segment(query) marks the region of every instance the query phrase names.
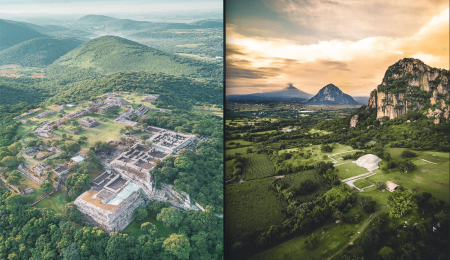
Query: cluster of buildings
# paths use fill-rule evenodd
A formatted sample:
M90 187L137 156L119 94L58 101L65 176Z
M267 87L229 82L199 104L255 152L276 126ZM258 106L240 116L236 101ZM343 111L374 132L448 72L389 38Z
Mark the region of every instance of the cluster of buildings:
M134 210L144 204L146 200L152 200L167 201L177 208L183 209L204 210L200 205L192 203L188 194L184 192L175 190L172 185L161 184L161 188L157 188L151 171L157 164L157 162L170 155L176 154L180 150L198 141L196 137L191 135L186 135L160 128L152 127L148 127L145 131L151 135L148 141L153 142L150 147L140 143L135 144L112 160L110 163L102 162L106 167L106 171L91 183L91 189L78 197L74 202L80 211L89 219L92 224L99 226L108 232L122 231L133 219Z

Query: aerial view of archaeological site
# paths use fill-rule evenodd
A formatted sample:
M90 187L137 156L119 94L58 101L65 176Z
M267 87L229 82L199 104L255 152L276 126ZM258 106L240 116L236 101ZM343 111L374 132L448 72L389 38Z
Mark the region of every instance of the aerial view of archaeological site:
M68 1L62 2L25 0L0 2L0 259L124 259L223 259L223 22L222 1L183 3L166 2L161 4L144 1Z

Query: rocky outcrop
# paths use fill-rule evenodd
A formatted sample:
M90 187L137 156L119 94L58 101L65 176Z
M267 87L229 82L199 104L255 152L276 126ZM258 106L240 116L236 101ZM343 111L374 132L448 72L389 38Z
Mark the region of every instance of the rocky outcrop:
M358 123L358 119L359 115L357 114L355 115L351 118L350 125L350 127L356 127L357 123Z
M367 109L375 108L377 111L377 120L386 117L390 119L397 118L405 114L410 110L422 109L426 105L437 106L443 113L443 117L448 121L450 108L447 104L449 103L449 82L450 72L444 69L433 68L416 59L408 58L404 58L388 68L382 82L376 89L371 92L367 107ZM439 123L440 121L435 114L429 115L436 118L435 123Z

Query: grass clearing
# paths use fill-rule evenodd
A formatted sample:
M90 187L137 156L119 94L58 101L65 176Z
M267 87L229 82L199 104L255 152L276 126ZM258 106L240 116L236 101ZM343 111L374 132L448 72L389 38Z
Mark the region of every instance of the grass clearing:
M50 210L51 212L56 213L63 213L64 207L68 202L63 194L59 192L55 192L57 193L52 194L50 198L47 198L36 204L36 208L46 208Z
M366 178L374 183L381 182L392 181L407 189L411 190L415 188L420 192L428 192L432 193L434 197L449 202L449 184L450 180L449 171L449 162L442 163L437 165L425 162L416 158L411 161L417 166L417 170L410 173L402 173L400 170L396 169L387 174L378 169L373 172L377 172L377 174L368 178Z
M343 223L337 224L333 221L329 221L312 232L287 240L261 253L249 258L249 260L272 260L285 259L292 260L297 259L320 260L325 259L332 255L353 240L359 235L357 232L363 230L372 219L368 220L368 215L362 210L361 206L354 206L346 215L351 216L360 215L360 221L356 224L347 224ZM320 239L316 248L310 249L306 247L305 241L312 233L316 234ZM325 230L324 234L321 233Z
M362 188L369 186L373 184L372 182L366 179L358 179L360 180L356 180L353 184L357 187L361 189Z
M338 166L334 167L339 171L337 173L338 177L342 180L352 177L369 172L368 170L355 164L356 163L348 163Z
M151 214L149 214L144 220L140 220L140 221L136 220L132 221L122 232L123 233L128 234L135 237L139 237L142 233L140 229L142 224L143 223L148 222L153 223L156 227L160 236L165 238L170 236L171 234L179 232L177 228L169 227L165 226L162 222L157 220L156 217Z

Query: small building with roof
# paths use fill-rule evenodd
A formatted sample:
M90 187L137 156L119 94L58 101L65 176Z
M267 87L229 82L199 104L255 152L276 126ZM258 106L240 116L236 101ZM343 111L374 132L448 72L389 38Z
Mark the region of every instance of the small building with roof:
M395 191L398 186L399 188L399 185L391 181L386 181L388 182L385 182L387 188L386 189L391 192Z

